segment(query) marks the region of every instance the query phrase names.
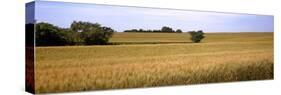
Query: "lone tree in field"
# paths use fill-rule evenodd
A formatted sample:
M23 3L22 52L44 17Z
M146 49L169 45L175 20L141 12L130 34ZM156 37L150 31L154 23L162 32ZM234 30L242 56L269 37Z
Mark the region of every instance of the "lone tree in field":
M197 43L198 43L204 38L204 34L202 30L198 30L200 31L191 31L188 33L192 36L191 37L192 42Z

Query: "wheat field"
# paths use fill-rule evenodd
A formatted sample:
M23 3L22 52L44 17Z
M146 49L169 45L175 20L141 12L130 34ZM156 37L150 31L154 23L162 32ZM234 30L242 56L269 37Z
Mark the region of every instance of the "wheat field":
M92 46L69 46L47 47L36 47L35 81L35 89L36 93L44 93L57 92L74 91L97 90L113 89L128 88L179 85L225 82L237 81L256 80L273 79L273 67L274 63L273 58L273 32L267 33L209 33L205 34L206 38L200 43L191 43L188 33L115 33L109 41L113 43L120 43L125 45L108 45L100 46L96 45Z

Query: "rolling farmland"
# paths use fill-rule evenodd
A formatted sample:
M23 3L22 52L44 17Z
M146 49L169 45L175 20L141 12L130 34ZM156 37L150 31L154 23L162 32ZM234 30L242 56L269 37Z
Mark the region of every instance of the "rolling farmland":
M82 46L67 46L45 47L36 47L36 60L35 69L36 93L58 92L73 91L96 90L143 87L192 84L239 81L268 79L273 79L273 32L267 33L205 33L206 38L200 43L191 43L189 34L185 33L115 33L109 42L118 45L104 45Z

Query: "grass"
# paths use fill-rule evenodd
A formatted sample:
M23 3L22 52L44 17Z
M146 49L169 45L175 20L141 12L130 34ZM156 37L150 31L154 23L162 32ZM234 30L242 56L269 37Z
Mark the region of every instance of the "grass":
M113 43L129 44L127 45L86 46L43 47L36 47L36 62L35 69L36 93L44 93L57 92L73 91L96 90L143 87L192 84L238 81L254 80L273 79L273 33L208 33L202 43L190 43L189 35L185 33L116 33L110 41ZM158 44L160 43L169 43L167 44Z

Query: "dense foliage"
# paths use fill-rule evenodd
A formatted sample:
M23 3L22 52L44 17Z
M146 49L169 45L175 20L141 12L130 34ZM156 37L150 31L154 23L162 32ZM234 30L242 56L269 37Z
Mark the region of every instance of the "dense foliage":
M103 45L107 44L109 39L115 31L112 29L108 27L104 27L97 23L84 22L80 21L74 21L71 25L71 27L69 28L61 28L48 23L43 22L36 24L36 45L39 46L54 46L73 45Z
M192 42L197 43L198 43L205 37L203 31L201 30L197 31L191 31L188 33L192 36L191 37Z

